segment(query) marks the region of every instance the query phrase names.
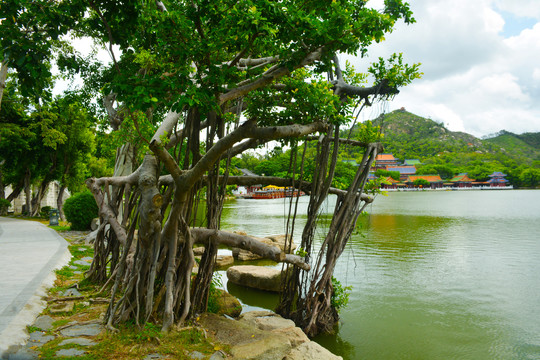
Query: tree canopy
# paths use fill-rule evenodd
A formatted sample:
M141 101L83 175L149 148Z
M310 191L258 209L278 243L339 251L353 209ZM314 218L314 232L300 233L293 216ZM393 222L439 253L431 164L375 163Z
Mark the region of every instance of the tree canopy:
M89 279L110 285L111 302L105 318L110 329L119 321L134 319L136 323L161 322L164 332L205 309L218 244L247 248L264 256L294 266L293 275L283 294L279 312L295 320L310 336L330 329L339 317L331 301L333 269L364 206L373 199L363 192L369 168L381 146L377 137L368 136L362 141L348 141L359 149L359 166L354 170L337 168L338 148L348 140L340 140L340 127L351 122L363 107L397 94L399 88L420 76L417 65L406 65L399 54L380 60L361 74L339 62L339 53L366 55L369 44L382 41L398 20L414 22L407 3L397 0L385 0L383 9L372 9L364 0L318 1L220 0L132 2L103 0L41 1L22 0L1 8L3 59L32 94L40 94L49 72L52 56L61 69L85 78L85 92L100 97L109 127L111 142L117 146L115 176L86 180L100 209L100 221ZM247 184L255 182L300 187L311 194L308 221L300 242L306 256L287 254L246 237L219 231L220 215L227 184ZM291 146L289 171L282 178L236 177L229 172L233 156L275 139ZM336 211L317 255L313 243L320 206L330 192L338 195ZM109 51L113 62L100 64L95 58L78 55L70 45L71 39L83 36ZM194 242L205 246L197 277L191 282ZM206 198L205 228L192 227L200 198ZM330 186L335 177L353 178L345 191ZM28 38L32 39L36 56L30 54ZM39 81L27 83L25 77L36 75ZM309 141L314 145L300 147L299 141ZM310 147L312 159L305 157ZM292 227L296 215L290 215ZM53 47L57 52L45 51Z

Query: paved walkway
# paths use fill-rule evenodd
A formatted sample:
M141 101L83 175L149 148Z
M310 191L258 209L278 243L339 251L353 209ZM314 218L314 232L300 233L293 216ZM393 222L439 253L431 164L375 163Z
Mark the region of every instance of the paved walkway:
M68 263L71 256L67 248L68 243L53 230L38 222L0 217L0 359L9 346L24 343L28 336L25 330L26 326L32 324L35 318L42 310L46 304L41 298L46 294L46 289L52 285L55 278L53 270L62 267Z

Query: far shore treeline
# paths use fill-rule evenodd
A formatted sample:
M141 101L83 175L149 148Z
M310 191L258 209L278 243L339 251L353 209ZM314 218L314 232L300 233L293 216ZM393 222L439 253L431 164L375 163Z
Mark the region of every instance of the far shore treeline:
M478 181L487 181L492 173L498 171L505 173L510 184L517 188L535 188L540 186L540 132L536 133L514 134L503 130L498 133L480 139L467 133L450 131L441 123L412 114L402 108L380 116L376 119L355 126L351 129L342 132L341 137L360 140L369 133L378 132L384 147L384 152L393 154L398 160L419 159L421 164L416 166L416 175L439 175L443 180L448 180L460 173L468 173L469 177ZM249 170L259 175L274 176L284 176L293 170L290 161L290 151L296 151L278 146L262 155L255 153L245 153L240 157L233 160L233 164L238 168ZM351 145L340 152L340 162L337 166L333 186L340 188L347 188L355 174L355 163L360 161L362 153ZM315 142L310 142L306 151L307 167L314 165L308 160L315 151Z

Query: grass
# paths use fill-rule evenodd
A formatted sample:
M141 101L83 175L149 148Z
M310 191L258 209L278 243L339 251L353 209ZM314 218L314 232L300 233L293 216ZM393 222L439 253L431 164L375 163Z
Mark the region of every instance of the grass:
M46 333L51 334L57 334L57 338L34 350L39 352L39 359L57 359L56 354L60 349L75 348L83 350L87 353L76 359L85 360L112 359L116 360L133 359L141 359L150 354L158 353L171 359L190 359L189 353L197 351L209 356L216 351L225 348L221 345L216 345L210 342L202 331L195 327L189 327L179 330L173 330L167 333L161 333L159 324L148 323L139 328L135 323L122 323L118 325L118 332L112 332L104 331L91 339L97 343L93 346L85 347L73 344L59 345L65 338L61 336L58 329L73 321L83 322L101 319L106 310L108 304L90 302L95 298L104 294L98 294L101 285L91 283L84 279L84 274L76 274L75 271L83 271L90 267L75 264L74 262L83 258L93 256L93 247L80 244L72 243L68 248L73 256L69 264L56 271L57 278L53 287L49 291L51 296L59 296L62 292L76 284L84 299L76 300L73 311L57 314L50 314L50 305L42 312L53 317L53 328ZM28 326L28 332L38 331L39 329L33 326ZM71 266L75 267L79 270L72 269Z

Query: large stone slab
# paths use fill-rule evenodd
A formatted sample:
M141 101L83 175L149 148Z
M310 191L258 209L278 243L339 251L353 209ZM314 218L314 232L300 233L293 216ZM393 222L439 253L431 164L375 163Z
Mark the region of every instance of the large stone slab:
M244 322L229 319L213 314L204 314L200 317L199 321L204 328L208 330L209 334L218 341L231 346L230 352L234 359L272 360L277 359L282 359L292 349L291 344L287 337L280 334L260 330Z
M38 328L44 331L48 331L52 328L52 324L54 321L54 319L47 315L42 315L37 318L34 323L33 326Z
M101 324L86 324L84 325L74 325L64 329L60 331L62 335L68 337L91 336L95 336L99 334L104 328Z
M46 335L46 333L38 331L37 331L30 333L30 337L27 342L26 346L29 348L40 347L47 343L48 342L55 339L55 336L51 335Z
M306 342L292 349L282 360L343 360L343 358L332 353L317 343L313 341L309 342Z
M292 320L283 318L279 315L269 311L250 311L252 312L247 312L241 315L240 321L244 321L253 325L262 330L273 330L283 328L288 328L297 326Z
M239 266L232 266L227 271L228 280L235 284L247 287L275 292L279 292L281 285L281 271L277 269L248 265L243 265Z
M70 357L68 358L78 357L84 355L86 352L82 350L76 349L60 349L62 350L58 350L55 354L56 357Z
M93 340L85 338L68 338L70 339L66 339L61 342L60 342L59 346L63 346L69 344L74 344L82 346L92 346L96 345L96 341L95 343Z

